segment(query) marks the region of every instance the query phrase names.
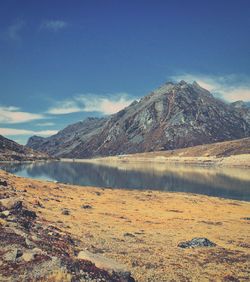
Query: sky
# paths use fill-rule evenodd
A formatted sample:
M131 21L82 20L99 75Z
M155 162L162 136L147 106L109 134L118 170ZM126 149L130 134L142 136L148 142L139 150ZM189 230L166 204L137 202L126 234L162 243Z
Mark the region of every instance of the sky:
M23 144L33 135L50 136L67 125L84 119L89 116L101 116L114 113L168 81L177 81L183 79L189 82L196 81L215 95L229 102L239 100L250 101L250 0L188 0L104 0L73 0L69 1L45 0L1 0L0 5L0 134Z

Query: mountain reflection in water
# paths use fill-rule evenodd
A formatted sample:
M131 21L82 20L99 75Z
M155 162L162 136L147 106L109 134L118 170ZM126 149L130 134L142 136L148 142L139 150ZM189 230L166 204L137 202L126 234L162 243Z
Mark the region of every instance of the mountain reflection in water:
M49 180L78 185L104 187L134 189L144 189L179 192L188 192L241 200L250 201L250 175L249 170L230 168L226 169L218 168L206 168L190 166L179 166L150 163L146 165L137 163L114 163L111 165L107 165L79 162L49 162L27 163L20 164L8 163L0 164L0 168L20 176L39 179Z

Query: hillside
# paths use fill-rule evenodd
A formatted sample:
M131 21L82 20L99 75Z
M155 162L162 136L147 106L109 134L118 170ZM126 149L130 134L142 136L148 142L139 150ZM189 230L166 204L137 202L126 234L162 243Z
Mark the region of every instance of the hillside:
M224 141L238 139L250 136L250 108L245 104L240 102L228 104L216 98L208 91L202 88L195 82L192 85L182 81L175 84L170 82L165 84L140 100L139 102L135 101L129 106L117 113L105 118L97 119L88 119L82 122L72 125L61 131L56 135L47 138L33 137L28 141L27 146L47 153L57 157L86 158L98 156L105 156L155 151L163 151L189 147L202 144L207 144Z
M207 166L220 166L227 167L250 168L250 138L245 138L231 141L219 142L211 144L199 145L187 148L173 150L149 152L103 157L99 157L88 159L74 160L81 162L88 162L108 165L109 166L119 166L120 167L124 165L130 167L137 163L150 164L154 163L155 166L160 165L164 165L168 167L173 164L178 164L183 165L183 164Z
M153 152L136 154L133 156L156 156L173 157L171 156L178 157L226 157L236 155L246 154L250 154L250 138L245 138L231 141L219 142L212 144L208 144L195 146L181 149L157 152Z
M46 153L42 153L34 151L34 150L21 145L15 142L0 135L0 161L27 161L45 159L45 160L50 158L49 157Z

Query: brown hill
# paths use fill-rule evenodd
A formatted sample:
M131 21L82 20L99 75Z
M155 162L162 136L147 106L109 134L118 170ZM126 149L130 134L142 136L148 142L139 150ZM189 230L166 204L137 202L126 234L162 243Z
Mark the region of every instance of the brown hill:
M37 152L32 149L26 147L15 142L0 135L0 161L27 161L45 159L49 159L49 156L45 153L43 153Z
M236 155L246 154L250 154L250 137L231 141L219 142L212 144L208 144L195 146L187 148L178 149L176 150L162 151L136 154L136 156L143 156L143 155L147 156L154 155L154 156L175 157L226 157Z

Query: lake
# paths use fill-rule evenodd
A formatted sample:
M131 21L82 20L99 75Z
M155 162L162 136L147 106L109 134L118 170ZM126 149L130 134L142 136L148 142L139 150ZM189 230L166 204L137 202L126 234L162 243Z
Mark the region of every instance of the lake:
M0 164L0 168L19 176L44 180L55 181L77 185L102 187L109 188L119 188L147 190L155 190L177 192L184 192L201 194L239 200L250 201L250 169L224 168L190 166L170 165L151 163L144 164L140 163L122 163L102 164L79 162L67 162L53 161L51 162L17 163L4 163Z

